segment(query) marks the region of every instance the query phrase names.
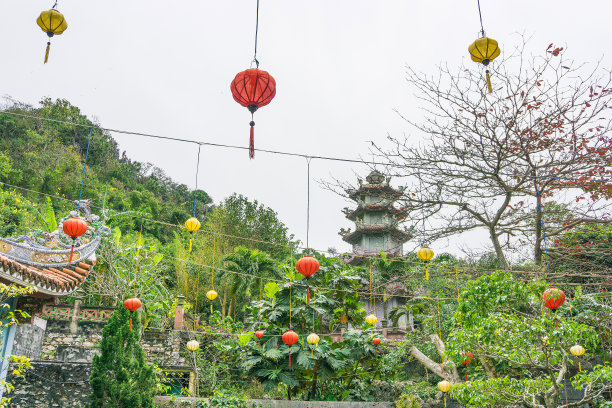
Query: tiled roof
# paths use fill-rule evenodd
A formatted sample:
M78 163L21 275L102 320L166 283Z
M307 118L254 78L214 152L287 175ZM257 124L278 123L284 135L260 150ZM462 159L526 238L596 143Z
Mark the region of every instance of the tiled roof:
M403 242L407 241L411 238L411 234L406 232L401 231L394 227L381 225L379 226L375 225L373 226L365 226L358 228L358 229L343 236L343 240L349 243L353 243L359 239L362 235L367 234L372 234L374 235L388 232L395 238L400 241Z
M24 286L32 286L36 288L38 295L55 296L61 296L69 294L77 289L85 280L95 265L95 260L88 259L65 266L51 267L38 267L26 265L2 255L0 255L0 280L5 282L14 283Z
M363 194L378 195L376 196L384 195L391 199L396 199L402 196L403 192L399 190L394 188L387 184L365 184L360 186L357 190L350 191L348 197L354 200L358 195Z

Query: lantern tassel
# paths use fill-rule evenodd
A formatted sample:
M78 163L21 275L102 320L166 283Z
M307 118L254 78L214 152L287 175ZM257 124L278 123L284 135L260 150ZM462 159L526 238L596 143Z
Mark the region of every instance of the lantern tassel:
M311 360L313 357L313 353L314 353L312 349L311 350Z
M130 312L130 320L129 329L131 332L132 328L132 312Z
M486 77L488 92L491 93L493 92L490 76L488 68L486 71Z
M466 366L466 371L465 376L466 380L464 381L468 382L469 380L468 379L468 375L467 368Z
M70 255L69 256L69 263L72 262L74 250L75 241L73 238L73 243L71 247Z
M192 250L192 238L190 238L189 243L189 254Z
M288 359L288 367L291 367L291 352L289 352Z
M579 371L582 372L581 368L581 364L579 360L578 365L579 363Z
M446 395L444 395L444 407L446 408L447 407L446 400Z
M429 275L428 268L426 265L426 281L429 281Z
M307 304L309 307L310 303L310 293L308 283L307 284Z
M256 122L252 121L250 123L250 135L249 154L249 158L252 159L254 158L255 149L254 148L254 127L255 123Z
M48 61L48 59L50 48L50 40L47 44L46 49L44 61L45 65Z
M376 355L378 358L378 347L376 347Z
M213 312L213 308L212 301L210 307L211 315Z

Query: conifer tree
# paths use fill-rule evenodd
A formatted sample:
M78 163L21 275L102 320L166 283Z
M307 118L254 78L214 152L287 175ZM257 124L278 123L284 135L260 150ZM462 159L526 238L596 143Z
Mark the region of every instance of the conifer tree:
M133 319L133 329L129 330L130 312L121 306L111 317L103 330L103 337L101 343L101 354L94 357L92 364L92 373L89 379L93 392L90 396L89 408L154 408L153 398L156 392L156 382L153 368L146 364L143 351L139 343L140 337L139 329L140 325L138 319Z

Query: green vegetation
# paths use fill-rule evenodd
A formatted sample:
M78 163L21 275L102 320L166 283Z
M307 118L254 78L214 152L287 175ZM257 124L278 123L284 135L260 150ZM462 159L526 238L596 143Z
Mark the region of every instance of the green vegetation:
M101 343L101 354L94 356L90 381L93 393L91 394L89 408L154 408L153 398L157 392L154 368L145 363L143 351L139 344L140 338L140 326L135 318L132 330L129 329L130 313L126 308L119 308L108 321L103 330L103 337Z

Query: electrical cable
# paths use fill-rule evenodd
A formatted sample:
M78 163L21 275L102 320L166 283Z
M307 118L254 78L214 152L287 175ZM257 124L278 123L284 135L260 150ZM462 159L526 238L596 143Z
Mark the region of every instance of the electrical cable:
M272 154L294 157L308 158L349 163L372 165L379 165L387 167L406 167L395 164L354 159L289 152L266 149L256 149L257 151ZM108 128L97 126L100 130L114 133L154 138L158 139L176 141L201 145L231 149L248 150L249 147L210 142L200 142L192 140L166 136ZM0 114L6 114L20 117L67 124L75 126L92 127L90 125L31 115L22 114L5 110L0 112ZM597 183L603 182L605 183L612 182L612 178L590 179L582 178L559 177L552 175L545 178L540 177L540 180L544 179L549 180L578 181L584 183L588 182ZM488 172L489 171L470 171L476 174L483 174L491 176L503 176L516 178L516 174ZM447 170L448 172L460 174L470 173L471 172L463 169ZM419 167L420 170L440 171L439 169L431 167ZM527 174L521 177L532 179L535 177Z

